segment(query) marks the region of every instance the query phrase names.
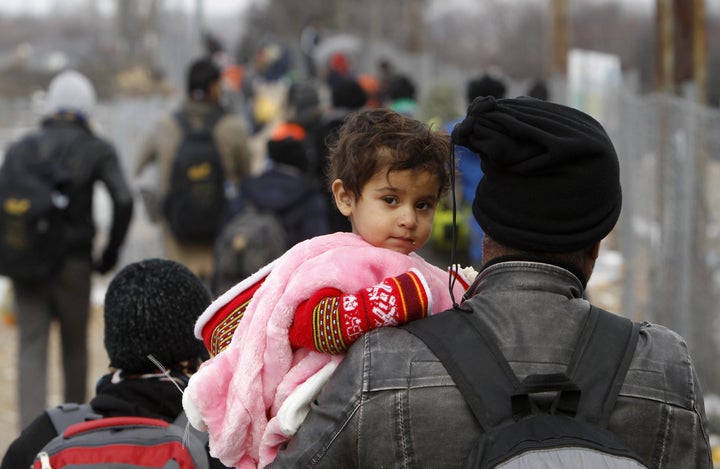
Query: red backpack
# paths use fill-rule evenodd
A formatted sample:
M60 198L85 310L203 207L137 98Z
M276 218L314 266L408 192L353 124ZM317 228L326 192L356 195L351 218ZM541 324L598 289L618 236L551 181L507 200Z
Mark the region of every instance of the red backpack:
M67 427L43 447L36 457L32 469L55 469L67 467L94 469L127 468L208 469L209 465L207 453L203 441L190 430L176 423L169 423L159 419L139 417L109 417L75 423Z

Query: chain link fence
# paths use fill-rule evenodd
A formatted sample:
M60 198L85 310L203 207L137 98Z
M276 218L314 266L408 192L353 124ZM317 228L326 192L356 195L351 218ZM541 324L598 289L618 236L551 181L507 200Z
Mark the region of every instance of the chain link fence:
M667 326L685 337L699 373L705 392L720 393L720 379L715 364L718 347L716 328L718 312L717 302L720 277L720 193L717 182L720 172L720 110L703 107L684 99L662 94L638 95L626 93L615 98L616 112L603 122L614 141L621 165L621 176L624 194L621 218L610 242L622 257L619 293L622 313L637 320L645 320Z

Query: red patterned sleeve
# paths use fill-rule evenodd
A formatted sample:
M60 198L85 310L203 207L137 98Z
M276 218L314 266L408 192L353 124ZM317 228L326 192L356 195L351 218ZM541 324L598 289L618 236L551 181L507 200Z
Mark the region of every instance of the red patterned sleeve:
M411 271L395 277L391 277L376 285L347 294L333 288L325 288L316 292L298 307L295 313L294 322L289 332L291 345L296 348L305 347L325 353L337 354L346 352L350 345L362 334L377 327L394 326L427 316L429 300L424 281L416 271Z

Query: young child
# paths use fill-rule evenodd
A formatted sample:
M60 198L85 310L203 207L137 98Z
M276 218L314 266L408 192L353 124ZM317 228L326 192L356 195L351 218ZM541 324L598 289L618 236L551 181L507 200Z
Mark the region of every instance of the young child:
M356 113L346 121L330 151L329 177L338 211L350 218L354 233L336 233L306 240L217 299L200 318L194 330L214 355L193 377L184 395L184 406L192 425L209 432L211 453L230 467L263 467L274 459L278 446L288 441L304 418L312 400L344 355L349 345L363 333L375 327L401 324L451 307L453 300L448 289L448 273L428 263L414 252L429 240L435 206L449 186L449 138L428 128L425 124L384 108ZM460 298L470 280L461 276L453 289L454 298Z

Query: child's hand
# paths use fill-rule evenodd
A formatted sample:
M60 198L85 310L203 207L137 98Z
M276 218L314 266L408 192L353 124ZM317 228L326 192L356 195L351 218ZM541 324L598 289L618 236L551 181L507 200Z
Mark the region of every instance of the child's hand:
M468 284L470 284L474 281L478 274L478 272L471 266L463 267L456 263L453 267L453 272L456 268L458 273L464 277Z
M330 288L321 289L296 309L293 323L289 331L291 345L296 348L303 347L326 353L345 353L351 344L364 333L379 327L400 325L416 319L426 317L433 308L434 294L443 294L439 292L432 292L424 276L419 270L413 268L398 276L387 278L380 283L349 294Z

